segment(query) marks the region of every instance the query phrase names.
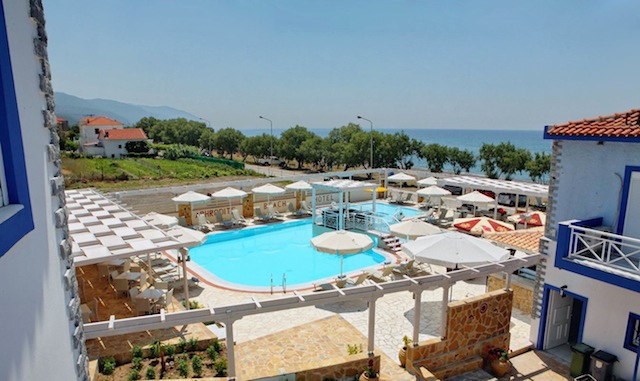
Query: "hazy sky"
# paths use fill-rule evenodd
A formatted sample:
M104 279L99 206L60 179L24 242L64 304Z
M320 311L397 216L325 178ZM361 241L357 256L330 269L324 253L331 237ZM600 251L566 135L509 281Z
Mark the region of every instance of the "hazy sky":
M274 128L286 128L298 124L311 128L332 128L356 121L356 114L372 119L375 128L541 129L546 125L640 108L640 0L460 1L376 1L306 1L126 0L44 0L54 89L84 98L107 98L135 104L172 106L206 118L215 129L230 126L238 129L270 127L258 114L273 119Z

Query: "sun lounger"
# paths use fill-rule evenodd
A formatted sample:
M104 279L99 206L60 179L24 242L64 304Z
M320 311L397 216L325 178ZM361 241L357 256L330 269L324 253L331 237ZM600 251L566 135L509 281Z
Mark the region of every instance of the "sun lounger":
M364 283L371 275L371 274L367 272L363 272L363 273L359 275L357 279L355 281L351 278L347 278L346 283L343 287L355 287L360 285Z
M393 269L393 273L400 275L408 275L413 269L415 260L409 260L408 262L400 264L400 265L394 267Z
M306 202L306 200L302 200L301 202L300 200L300 210L301 210L309 214L311 214L312 213L311 208L309 208Z
M216 216L216 221L219 227L227 228L233 226L233 221L225 221L220 211L215 211L214 214L215 218Z
M388 281L393 280L393 276L392 276L394 268L393 266L387 266L382 269L377 271L370 275L370 279L377 283L380 283Z
M244 225L248 222L247 221L244 217L239 214L238 210L234 208L231 211L233 219L232 221L233 225Z
M297 210L295 208L293 204L294 203L289 202L288 205L288 209L290 213L289 216L292 217L300 217L307 216L308 214L308 212L307 212L301 208Z
M282 214L276 211L273 204L269 204L267 207L271 218L280 218L284 217Z
M255 219L262 222L268 222L272 220L271 216L263 214L261 208L257 207L254 210Z

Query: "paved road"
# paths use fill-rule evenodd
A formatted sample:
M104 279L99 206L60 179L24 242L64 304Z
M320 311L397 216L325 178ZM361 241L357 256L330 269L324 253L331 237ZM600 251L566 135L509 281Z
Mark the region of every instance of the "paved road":
M286 170L276 166L263 166L252 164L245 164L245 168L268 176L279 177L283 177L300 175L302 173L299 171Z

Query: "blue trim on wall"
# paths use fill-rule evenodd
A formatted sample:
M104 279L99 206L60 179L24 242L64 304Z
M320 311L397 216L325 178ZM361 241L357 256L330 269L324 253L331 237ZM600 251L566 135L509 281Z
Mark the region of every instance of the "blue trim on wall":
M637 352L640 348L635 348L631 346L631 342L633 338L633 334L634 322L638 320L640 320L640 315L630 312L629 315L626 332L623 347L635 353L637 353Z
M550 140L561 140L584 141L609 142L617 142L636 143L640 143L640 138L636 137L624 137L602 136L577 136L555 135L551 135L547 132L550 126L545 126L544 131L543 139Z
M622 188L622 192L620 210L617 226L616 233L621 235L624 230L624 222L626 217L631 177L633 172L640 172L640 166L625 166L625 175Z
M544 348L544 338L546 330L548 310L549 308L550 292L552 291L560 292L561 288L545 283L543 287L543 296L539 328L536 349L541 350ZM563 293L571 297L582 301L582 306L580 323L577 341L582 342L588 302L588 298L564 289Z
M7 128L0 128L0 144L2 148L3 162L5 171L6 185L9 204L19 204L24 207L12 216L0 224L0 257L7 252L25 235L34 228L29 192L21 128L15 91L8 39L3 5L0 1L0 125Z

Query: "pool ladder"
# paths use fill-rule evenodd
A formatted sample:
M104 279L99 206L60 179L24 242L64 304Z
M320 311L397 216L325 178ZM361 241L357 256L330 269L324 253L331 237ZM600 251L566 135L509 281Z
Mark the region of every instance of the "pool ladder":
M283 273L282 278L282 284L283 292L286 293L286 273ZM270 285L270 293L273 294L274 289L274 285L273 274L271 274Z

